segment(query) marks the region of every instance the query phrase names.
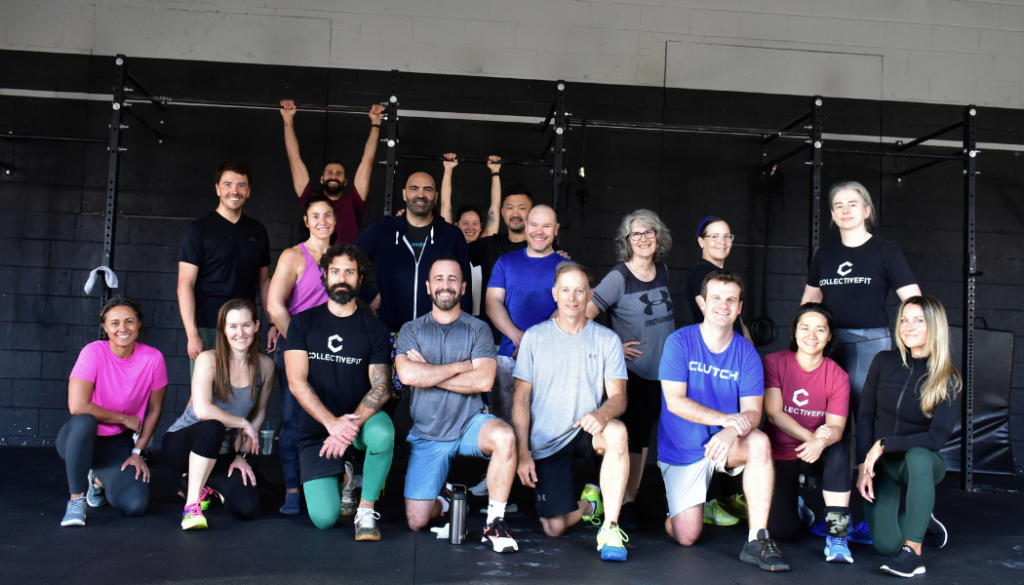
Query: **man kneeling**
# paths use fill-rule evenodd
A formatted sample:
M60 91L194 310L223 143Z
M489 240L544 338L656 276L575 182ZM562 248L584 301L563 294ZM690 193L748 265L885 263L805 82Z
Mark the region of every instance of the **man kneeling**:
M460 302L466 288L460 262L455 256L441 255L432 262L426 284L433 306L431 312L404 325L400 332L396 356L397 373L403 385L412 390L410 410L414 425L407 439L411 449L405 489L407 519L411 530L417 531L448 510L449 499L438 495L444 487L452 459L458 456L489 458L487 485L490 502L482 542L490 542L495 553L517 552L519 546L509 533L503 518L516 467L515 436L510 425L484 412L480 393L490 391L496 372L496 355L490 330L485 323L461 311Z
M686 547L697 541L703 526L703 504L714 472L736 475L743 471L743 487L749 510L748 542L740 553L741 560L765 570L789 571L767 529L774 478L769 439L757 427L762 417L764 374L760 359L752 345L733 331L733 323L741 311L743 286L739 277L726 271L713 271L705 277L698 303L704 312L704 322L677 330L665 343L660 368L663 393L662 412L658 436L658 463L665 481L670 517L666 522L666 530L673 539Z
M626 426L615 418L625 412L627 372L621 342L614 332L586 318L586 309L593 294L592 278L588 270L580 264L566 261L557 267L552 292L558 306L556 317L527 329L522 339L514 372L515 382L513 416L518 442L519 464L518 474L524 485L536 488L537 511L546 534L555 538L581 520L602 526L597 536L597 546L603 560L625 561L627 537L617 524L629 469ZM603 457L600 473L600 487L587 485L580 499L574 497L576 458L592 462L595 454Z

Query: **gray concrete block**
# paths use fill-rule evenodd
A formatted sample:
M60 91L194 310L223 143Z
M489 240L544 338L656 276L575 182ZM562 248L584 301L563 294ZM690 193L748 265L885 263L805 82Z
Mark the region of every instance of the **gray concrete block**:
M43 240L35 240L0 238L0 249L6 250L0 262L8 266L26 266L45 267L49 266L50 248L50 242Z
M955 4L957 23L962 26L971 26L980 28L1003 29L1020 31L1024 30L1024 5L1017 4L974 1L962 1Z
M38 435L39 412L37 409L25 408L10 408L0 410L0 436L11 437L34 437Z
M590 11L589 26L597 28L607 28L621 30L638 30L640 26L641 5L621 2L596 2L591 4Z
M691 27L691 12L688 8L660 6L645 6L640 6L640 30L652 32L681 33L690 33L692 29L695 34L713 34L705 31L711 27L703 24L700 30Z
M901 0L860 0L861 12L860 17L864 19L890 21L906 21L909 17L909 9L905 2Z
M348 32L335 29L332 33L331 54L331 65L339 67L359 68L363 67L370 68L383 68L383 42L374 40L364 40L351 36Z
M453 44L462 44L464 37L464 21L458 19L417 17L413 21L413 31L412 38L413 42L426 43Z
M931 29L931 48L949 51L960 51L977 52L982 44L980 40L982 32L978 29L965 27L934 25ZM988 32L1004 32L1002 31L984 31Z
M565 33L565 29L561 26L550 24L518 23L515 28L515 48L538 51L559 52L566 52L568 45L568 40Z
M432 71L434 66L433 54L435 46L431 44L396 42L386 42L383 48L382 65L388 69L397 69L405 71Z
M45 312L45 297L40 296L18 295L0 294L0 321L15 322L35 322L43 320Z
M566 31L568 39L568 51L594 54L636 56L638 51L640 32L631 30L621 30L599 29L580 27L569 27Z
M982 78L976 80L976 102L995 106L1018 109L1024 107L1024 83L1017 81L1009 81Z
M832 42L834 44L861 47L878 47L885 45L885 31L884 24L876 21L864 21L848 18L837 19L834 31L835 36ZM887 62L893 51L885 51L884 58Z
M464 22L464 44L473 46L497 48L510 48L515 46L515 24L507 22L468 20Z
M11 406L15 408L59 408L67 409L68 399L68 380L14 380L12 387L12 397Z
M0 378L34 378L40 375L42 358L42 354L38 351L12 351L6 350L0 350Z
M837 43L838 28L848 21L829 18L794 16L789 18L789 40L799 42L831 45ZM864 46L864 41L859 41L858 45Z
M740 19L741 13L712 10L690 10L690 34L705 36L720 36L736 38L740 37Z
M929 90L930 76L924 75L914 75L910 74L892 75L885 74L882 81L883 91L883 97L886 99L901 100L914 100L915 96L928 95Z
M1024 56L1024 35L1017 31L967 29L973 31L980 36L980 51L986 53L991 53L1020 56Z
M959 77L932 75L929 81L929 96L932 101L961 104L975 103L977 99L976 88L976 79L971 77Z
M885 22L885 45L888 47L912 49L928 49L932 47L931 28L929 25L924 25L899 22Z
M790 22L796 18L785 14L741 13L739 17L739 37L747 39L770 40L787 40L790 36Z
M816 16L834 17L848 19L858 19L860 16L860 3L846 0L815 0L813 3L812 13Z

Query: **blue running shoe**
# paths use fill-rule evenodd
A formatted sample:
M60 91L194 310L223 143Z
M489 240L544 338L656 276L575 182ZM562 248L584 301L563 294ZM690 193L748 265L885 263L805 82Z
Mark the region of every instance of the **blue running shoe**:
M856 543L872 545L873 543L866 520L863 520L848 532L848 540Z
M627 551L625 547L625 542L628 542L628 536L613 522L608 529L601 528L597 536L597 549L601 554L602 560L611 561L627 561Z
M800 521L808 528L812 527L815 523L815 514L805 505L803 497L798 495L798 512Z
M826 536L826 545L824 552L827 562L847 563L852 564L854 561L847 544L847 538L843 537L838 537Z

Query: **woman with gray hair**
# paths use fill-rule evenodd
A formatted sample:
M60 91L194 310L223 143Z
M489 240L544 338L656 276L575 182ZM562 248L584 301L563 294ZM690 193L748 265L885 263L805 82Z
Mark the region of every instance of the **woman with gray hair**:
M625 216L618 229L615 240L619 261L595 289L593 297L587 309L587 316L593 320L602 310L608 313L611 327L618 335L623 344L628 373L627 389L628 405L622 420L628 431L630 468L619 523L627 530L638 529L639 515L635 501L646 460L650 435L661 409L661 393L658 373L664 341L675 331L675 319L671 297L668 288L668 268L662 261L672 245L671 232L658 216L650 210L640 209Z

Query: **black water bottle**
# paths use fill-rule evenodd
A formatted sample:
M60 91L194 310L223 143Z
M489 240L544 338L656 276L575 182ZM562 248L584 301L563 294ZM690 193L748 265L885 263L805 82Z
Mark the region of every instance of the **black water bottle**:
M465 543L467 536L468 504L467 486L460 484L453 484L451 488L452 494L450 505L450 527L449 540L450 544L456 544L460 545Z

